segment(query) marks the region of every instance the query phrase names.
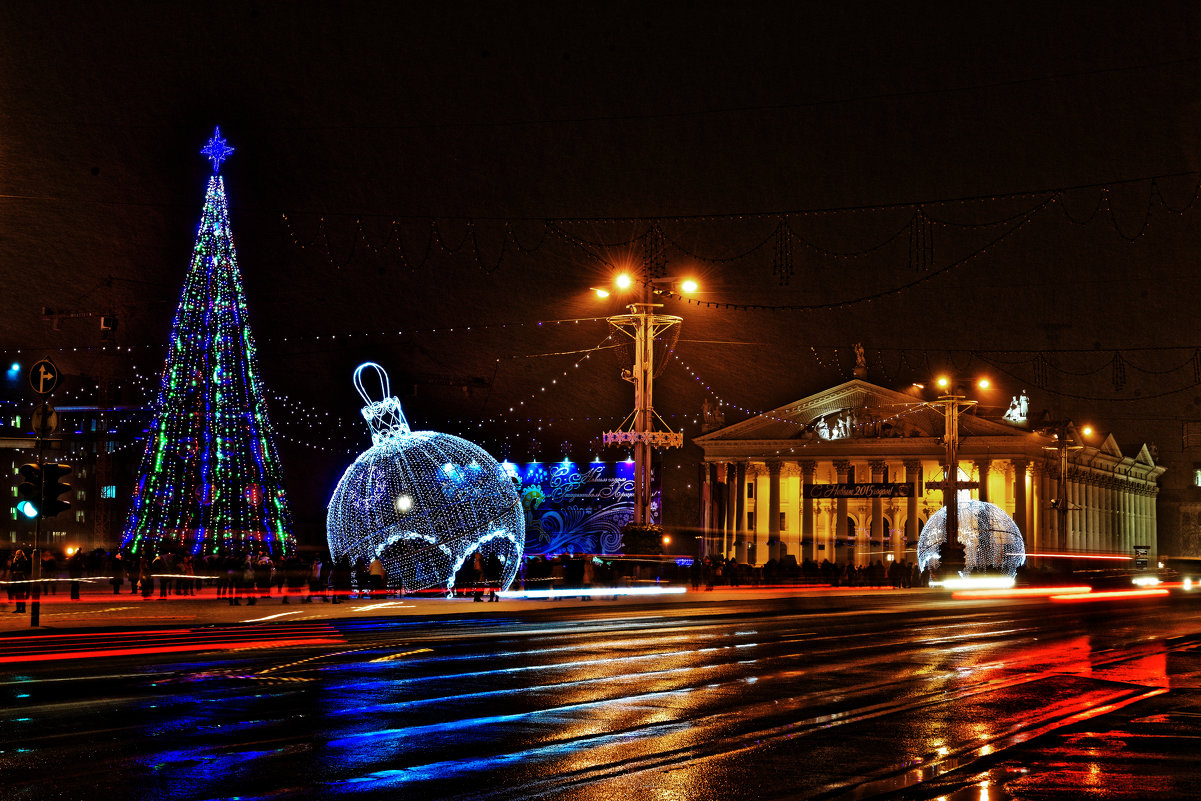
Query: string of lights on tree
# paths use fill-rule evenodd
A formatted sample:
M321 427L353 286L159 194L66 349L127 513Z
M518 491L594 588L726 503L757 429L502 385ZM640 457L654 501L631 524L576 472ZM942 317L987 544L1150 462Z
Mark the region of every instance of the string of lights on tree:
M153 553L162 548L188 547L192 552L228 552L264 548L281 557L295 548L291 519L259 372L230 225L224 182L219 173L220 164L232 151L216 130L203 152L213 163L191 263L174 320L159 393L131 509L122 533L122 546L133 553Z

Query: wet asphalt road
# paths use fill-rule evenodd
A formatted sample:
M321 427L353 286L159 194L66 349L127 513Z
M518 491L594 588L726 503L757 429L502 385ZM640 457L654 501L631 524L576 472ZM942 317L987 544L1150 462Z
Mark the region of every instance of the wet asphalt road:
M1195 798L1200 795L1194 759L1201 754L1201 601L1191 596L1079 604L1015 601L963 602L918 592L862 596L688 596L669 603L465 604L442 616L415 613L385 615L388 607L257 606L267 620L110 630L98 628L0 636L0 799L295 799L316 798L519 799L1007 798Z

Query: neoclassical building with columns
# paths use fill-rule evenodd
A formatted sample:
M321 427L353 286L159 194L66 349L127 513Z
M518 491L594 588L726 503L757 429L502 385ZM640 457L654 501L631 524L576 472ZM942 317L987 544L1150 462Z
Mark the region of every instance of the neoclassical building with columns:
M862 564L872 561L914 560L921 526L943 505L942 491L926 487L944 478L944 409L914 396L856 379L782 407L694 438L704 452L699 474L702 539L706 551L754 565L785 556ZM1054 435L1032 431L1019 421L991 419L969 411L959 415L958 480L978 485L959 493L999 506L1014 519L1023 535L1028 553L1057 551L1060 514L1051 505L1057 499L1061 461L1066 450L1067 551L1135 556L1137 550L1156 560L1156 482L1165 469L1155 464L1145 444L1132 456L1124 455L1111 435L1095 437L1093 444L1072 429L1070 440L1084 446L1061 451Z

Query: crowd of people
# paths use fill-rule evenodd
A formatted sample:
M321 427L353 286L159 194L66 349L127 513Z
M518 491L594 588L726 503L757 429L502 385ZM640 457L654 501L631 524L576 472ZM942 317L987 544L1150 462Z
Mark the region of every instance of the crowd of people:
M208 588L229 605L252 605L263 599L279 598L282 603L343 602L351 598L374 598L403 595L380 559L330 559L328 552L295 553L286 557L272 557L266 550L195 555L183 550L137 554L115 550L73 551L69 555L41 549L36 572L31 547L17 547L0 554L0 580L17 612L23 611L36 579L43 596L55 596L63 589L78 600L82 581L107 583L114 595L135 594L147 599L195 595ZM724 587L817 584L852 587L926 587L930 577L911 562L875 560L863 565L787 558L755 566L712 555L703 559L669 558L637 559L576 553L526 556L513 586L534 589L611 587L644 583L690 583L694 589ZM455 578L454 590L479 602L497 600L504 567L496 556L477 553L465 562Z
M921 571L916 563L905 560L891 560L875 559L859 566L849 562L833 562L827 559L818 562L807 558L799 563L790 555L781 560L772 559L759 566L738 563L733 559L724 559L717 554L702 560L695 560L690 571L690 579L693 587L705 586L711 589L716 586L753 586L787 584L823 584L835 587L892 587L898 589L929 586L930 573Z

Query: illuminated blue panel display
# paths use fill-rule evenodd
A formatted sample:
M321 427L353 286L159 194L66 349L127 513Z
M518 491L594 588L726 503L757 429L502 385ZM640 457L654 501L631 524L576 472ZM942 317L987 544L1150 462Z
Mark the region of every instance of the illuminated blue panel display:
M522 465L506 461L501 466L520 482L526 517L526 554L556 555L567 552L602 554L622 553L621 528L632 520L634 511L634 462L629 460L577 464L568 460L556 462L533 462ZM652 478L652 521L658 524L660 517L660 492L657 472Z

